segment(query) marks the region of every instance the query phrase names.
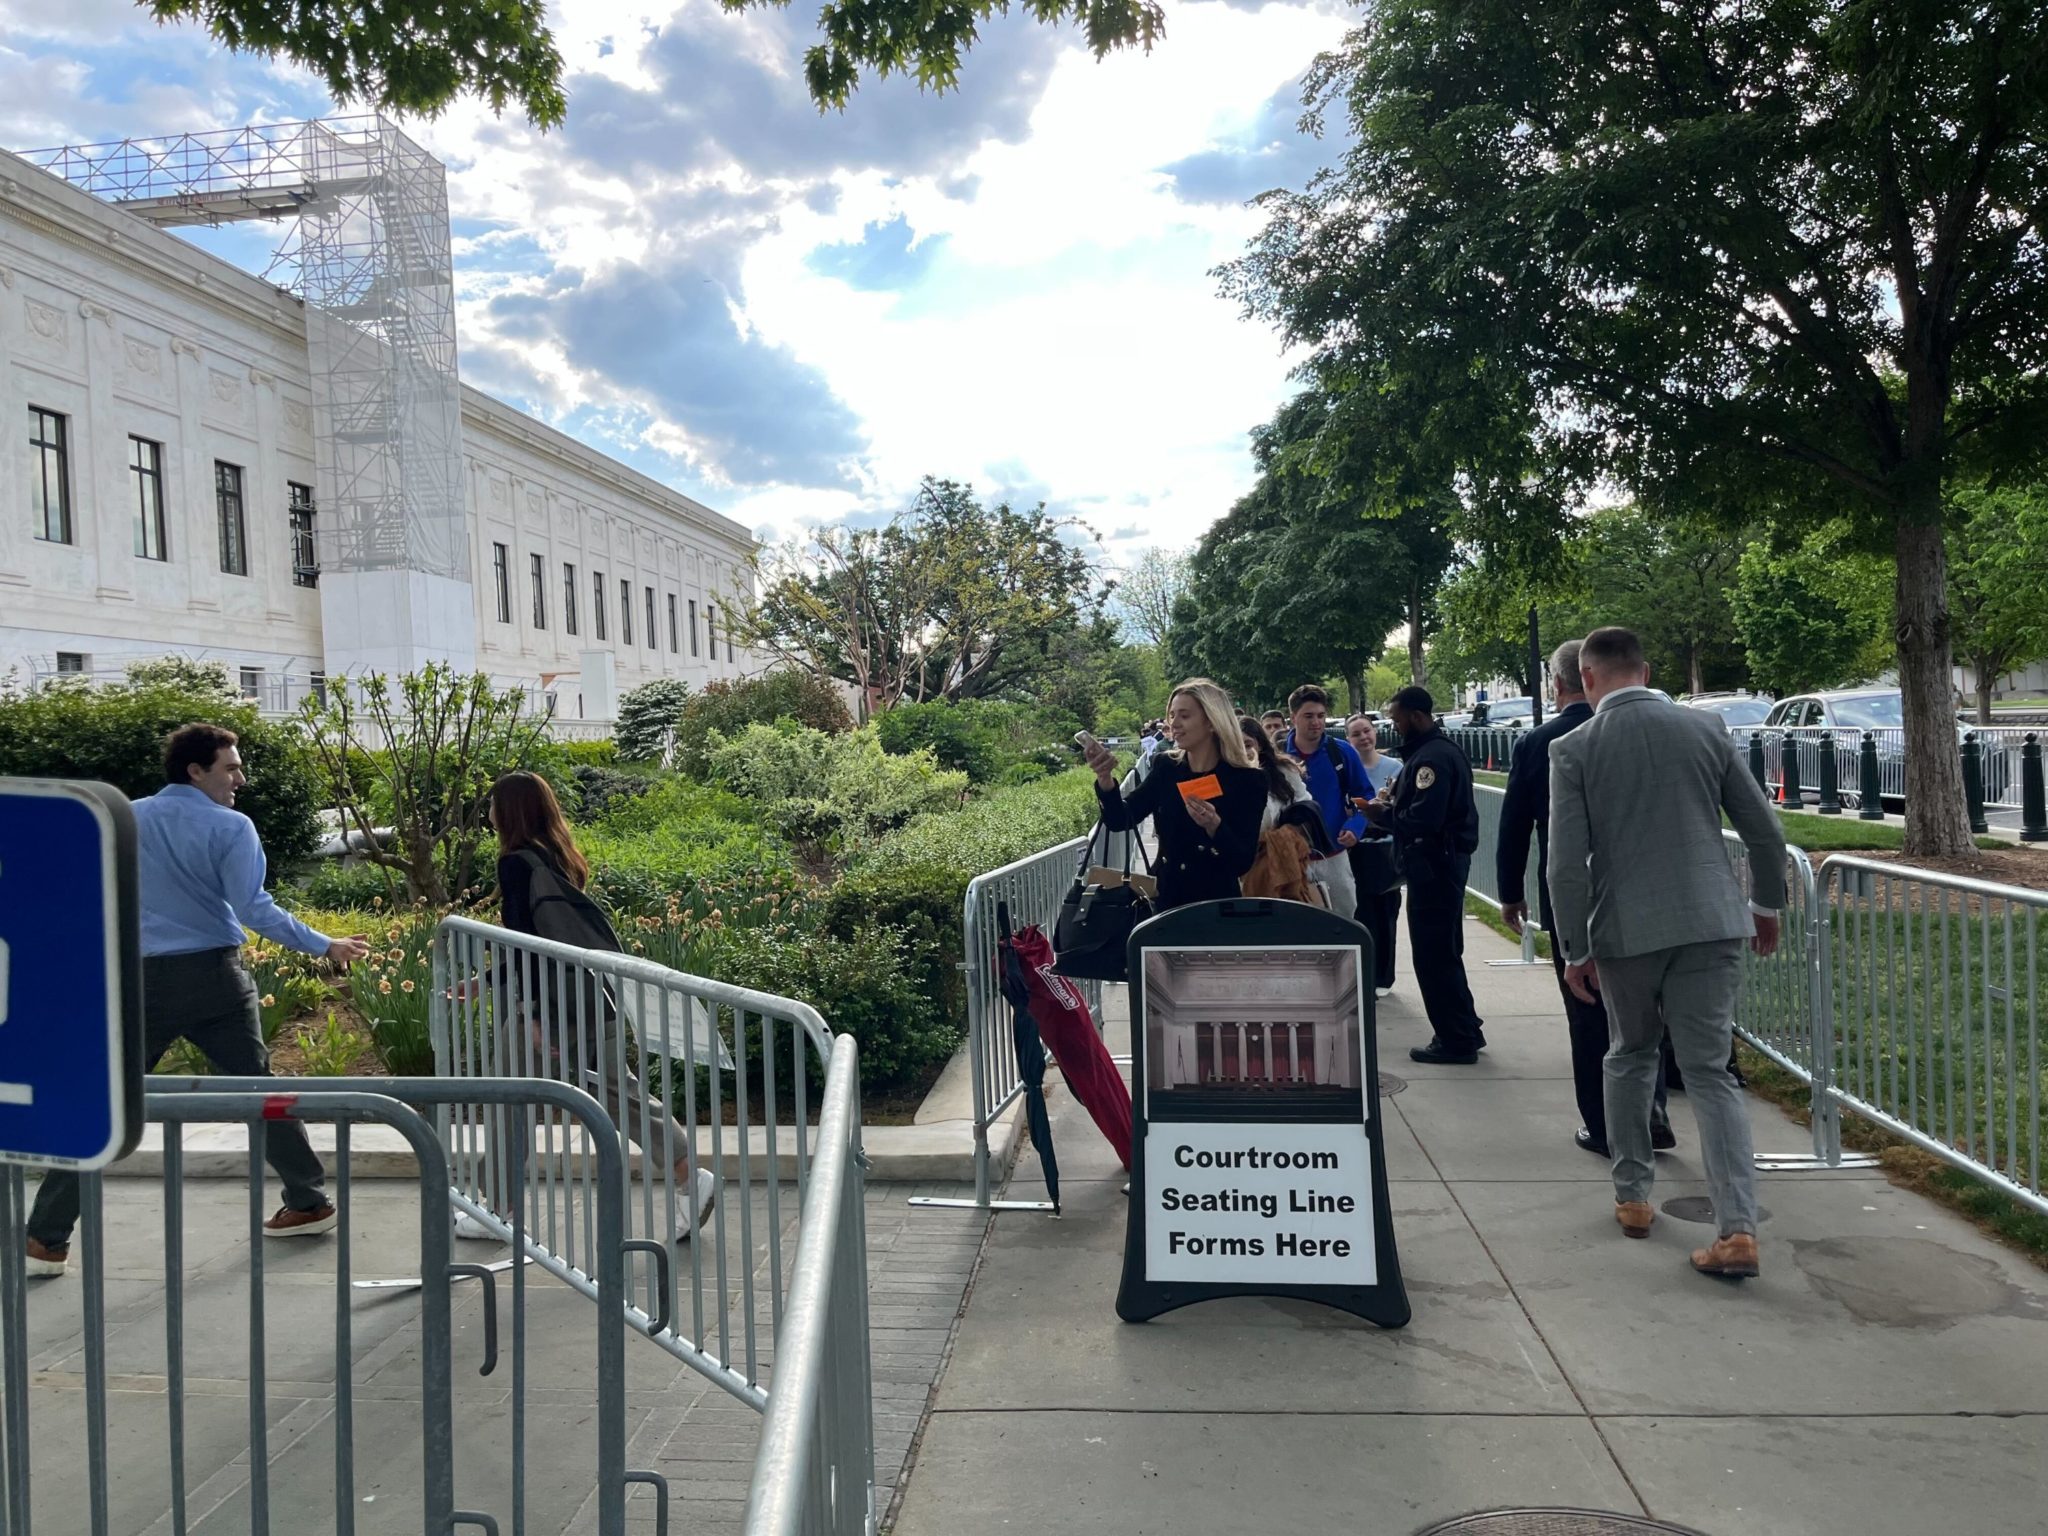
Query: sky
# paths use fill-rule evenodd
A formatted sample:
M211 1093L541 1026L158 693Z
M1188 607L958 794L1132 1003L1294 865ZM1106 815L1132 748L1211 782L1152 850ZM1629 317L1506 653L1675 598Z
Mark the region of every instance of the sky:
M402 126L447 166L464 379L776 539L822 522L886 517L930 474L1080 519L1099 533L1112 569L1146 545L1189 546L1252 482L1248 435L1288 393L1289 362L1276 337L1219 295L1213 268L1241 253L1261 221L1246 200L1273 186L1299 187L1335 150L1298 132L1300 76L1356 19L1340 1L1168 3L1167 38L1155 51L1093 59L1074 31L994 17L947 96L868 77L845 112L820 115L804 93L800 57L814 34L809 8L726 14L714 0L574 0L549 7L567 73L568 123L548 135L472 102ZM332 115L339 111L306 71L217 49L197 27L160 28L126 0L0 0L0 145L21 149ZM252 224L197 235L210 248L259 271L277 231Z

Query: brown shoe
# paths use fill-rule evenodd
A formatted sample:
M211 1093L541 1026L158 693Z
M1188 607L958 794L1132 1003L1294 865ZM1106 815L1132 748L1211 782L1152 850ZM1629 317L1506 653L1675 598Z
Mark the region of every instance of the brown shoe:
M1758 1243L1754 1235L1747 1233L1733 1233L1718 1239L1711 1247L1694 1251L1691 1257L1692 1266L1700 1273L1730 1278L1754 1278L1760 1274Z
M1654 1209L1645 1201L1616 1202L1615 1209L1616 1219L1627 1237L1641 1239L1648 1236L1655 1217Z
M337 1224L338 1216L335 1208L330 1202L311 1210L300 1210L285 1206L262 1225L265 1237L297 1237L318 1235L329 1231Z
M67 1269L69 1248L68 1244L46 1245L29 1236L26 1241L25 1254L25 1271L27 1275L55 1277L65 1274Z

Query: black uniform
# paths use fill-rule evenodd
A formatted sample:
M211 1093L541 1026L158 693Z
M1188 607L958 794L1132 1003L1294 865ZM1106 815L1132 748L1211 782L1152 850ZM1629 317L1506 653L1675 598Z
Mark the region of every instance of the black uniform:
M1478 820L1471 769L1462 751L1435 725L1426 733L1403 739L1403 765L1386 819L1394 835L1407 884L1408 927L1417 980L1437 1043L1447 1052L1463 1054L1482 1048L1483 1034L1463 968L1464 899L1472 854L1478 846Z

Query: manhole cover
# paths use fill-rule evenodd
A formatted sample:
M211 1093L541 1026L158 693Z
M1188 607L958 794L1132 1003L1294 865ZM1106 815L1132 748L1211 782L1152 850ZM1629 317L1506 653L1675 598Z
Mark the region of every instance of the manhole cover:
M1383 1072L1378 1075L1378 1096L1383 1097L1391 1097L1405 1090L1408 1085L1406 1080L1395 1075Z
M1646 1536L1650 1533L1660 1533L1664 1536L1698 1536L1686 1528L1646 1518L1619 1513L1562 1509L1522 1509L1474 1513L1428 1528L1416 1536Z
M1661 1208L1664 1214L1678 1220L1712 1226L1715 1219L1711 1202L1708 1197L1696 1195L1673 1198L1664 1202ZM1758 1206L1757 1219L1760 1224L1770 1218L1771 1213L1765 1208Z

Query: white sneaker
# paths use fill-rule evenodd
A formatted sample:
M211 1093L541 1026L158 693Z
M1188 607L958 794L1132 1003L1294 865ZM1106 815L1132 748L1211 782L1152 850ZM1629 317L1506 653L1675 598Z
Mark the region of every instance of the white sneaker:
M1375 999L1383 999L1391 995L1393 987L1375 987Z
M501 1236L469 1212L458 1212L454 1219L454 1234L457 1239L484 1242L502 1242Z
M679 1244L693 1241L695 1231L702 1226L714 1207L721 1185L719 1177L710 1171L699 1168L694 1173L689 1191L683 1193L683 1200L694 1205L694 1211L680 1225L675 1238Z

